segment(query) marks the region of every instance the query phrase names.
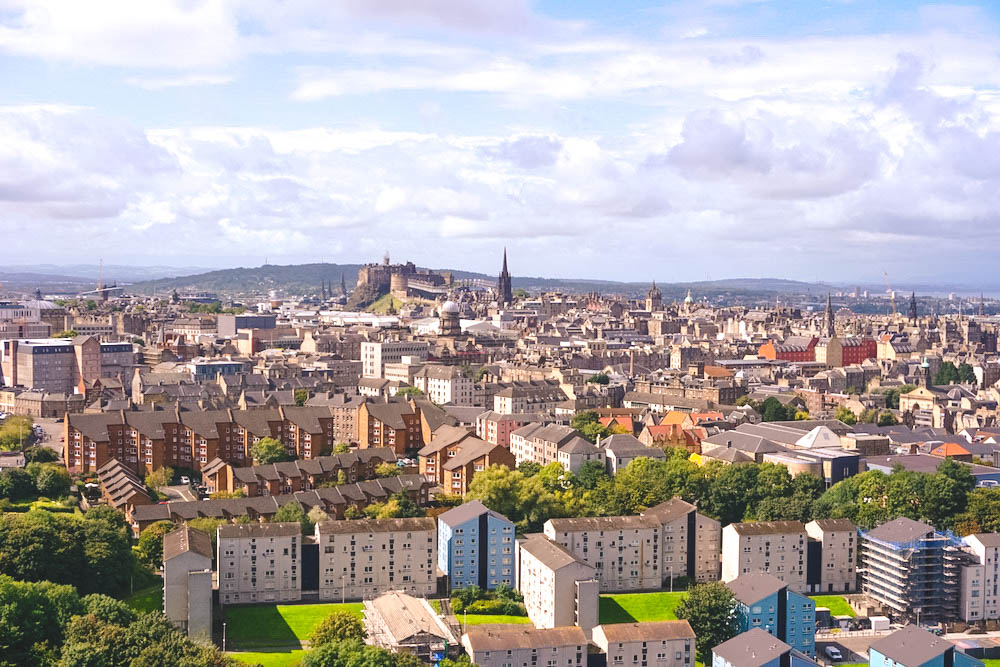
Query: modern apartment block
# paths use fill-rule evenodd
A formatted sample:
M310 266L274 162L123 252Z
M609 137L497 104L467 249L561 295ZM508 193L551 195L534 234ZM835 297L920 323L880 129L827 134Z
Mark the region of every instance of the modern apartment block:
M769 572L787 584L790 590L801 593L807 590L806 576L807 536L804 525L798 521L768 521L758 522L733 523L722 529L722 581L729 582L744 574L757 571Z
M449 510L438 516L438 569L449 577L449 590L464 588L475 585L491 591L501 584L516 586L515 550L516 546L514 525L503 516L490 510L477 500L472 500Z
M164 613L177 627L195 639L210 641L212 634L212 549L211 538L207 533L182 525L163 536L163 579L164 593L163 597Z
M315 524L315 535L319 550L319 596L320 600L368 599L389 591L400 591L417 596L428 596L436 591L437 524L433 518L410 518L326 521Z
M594 567L603 592L613 592L658 589L669 584L671 578L686 577L698 582L718 580L721 530L718 522L697 512L695 506L677 497L649 509L638 516L587 517L550 519L543 527L545 536L570 550L575 556Z
M536 419L535 415L525 413L505 415L489 410L477 416L475 425L477 437L493 444L499 444L510 449L512 433L522 427L532 423Z
M658 589L662 585L660 524L651 517L637 516L614 516L610 517L556 518L547 520L543 529L546 537L566 548L578 558L594 568L602 592L613 592Z
M661 526L661 573L666 583L672 578L683 576L699 583L718 580L720 575L720 558L722 539L722 530L719 522L698 512L696 506L676 497L645 510L641 515L654 519Z
M762 572L750 572L726 583L738 601L737 613L739 618L741 633L756 628L761 628L796 649L810 656L815 655L815 633L816 611L815 604L810 598L790 590L786 584L775 576Z
M550 628L535 628L524 625L499 626L473 625L468 627L461 641L473 664L483 667L543 667L587 667L588 640L581 628L574 626Z
M576 430L568 426L557 424L546 424L532 423L513 431L510 436L510 449L516 460L517 466L526 461L534 462L543 466L558 460L557 455L560 448L577 438L582 438Z
M959 618L966 622L974 622L1000 619L1000 533L970 535L964 538L966 552L974 554L974 560L961 568L959 602Z
M973 556L961 550L963 543L950 535L938 532L930 525L901 516L860 535L862 592L881 605L888 615L897 619L916 621L918 613L922 622L934 623L943 620L952 620L958 617L959 588L962 566L973 561Z
M856 526L848 519L821 519L809 522L805 527L809 539L807 565L807 588L810 593L852 592L857 588L857 573L856 568L858 539Z
M577 557L568 549L540 534L533 534L518 542L517 568L519 589L523 596L526 610L533 624L539 628L552 628L575 625L580 627L589 638L598 621L599 584L594 568Z
M421 427L421 411L407 402L396 399L390 402L365 402L359 407L357 419L358 439L360 448L383 447L391 448L400 456L410 450L418 449L424 445Z
M695 633L686 620L655 622L606 624L598 626L593 633L593 643L606 654L606 666L612 667L691 667L695 660Z
M426 360L429 350L429 344L424 341L363 341L361 346L362 376L368 378L378 378L383 377L384 367L386 363L400 363L404 356L417 360Z
M301 549L302 543L301 524L294 522L279 523L222 525L217 528L217 559L219 590L219 600L221 604L240 604L262 602L296 601L301 599Z

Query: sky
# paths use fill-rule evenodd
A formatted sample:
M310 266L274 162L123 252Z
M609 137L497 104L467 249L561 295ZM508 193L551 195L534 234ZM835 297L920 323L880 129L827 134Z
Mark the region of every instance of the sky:
M846 282L955 279L961 273L972 284L996 262L1000 228L1000 3L926 4L880 0L711 0L671 2L567 0L0 0L0 264L91 263L220 267L286 263L379 261L384 253L425 266L497 272L504 246L514 275L664 281L769 277Z

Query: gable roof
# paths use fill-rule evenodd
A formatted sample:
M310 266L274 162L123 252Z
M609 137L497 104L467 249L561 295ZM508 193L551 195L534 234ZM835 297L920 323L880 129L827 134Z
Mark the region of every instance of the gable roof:
M190 527L184 524L167 533L163 537L163 558L164 562L185 553L192 552L211 560L212 556L212 549L211 538L207 533Z
M869 650L873 650L901 665L922 665L945 653L950 649L954 650L954 645L948 640L933 634L914 625L910 624L895 632L877 640L870 645Z

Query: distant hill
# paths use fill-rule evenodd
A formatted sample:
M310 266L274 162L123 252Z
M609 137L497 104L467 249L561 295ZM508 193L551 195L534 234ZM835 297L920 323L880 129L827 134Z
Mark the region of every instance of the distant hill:
M138 282L130 286L130 291L144 294L163 293L174 291L206 291L224 294L264 294L271 289L292 294L318 293L324 281L332 282L335 289L339 288L341 274L349 291L355 286L360 264L311 263L296 265L265 265L257 267L241 267ZM684 283L666 283L658 285L667 301L683 299L689 289L695 298L735 297L758 298L776 294L824 294L830 287L826 285L779 279L758 279L748 278ZM644 294L649 287L649 283L515 276L512 281L514 289L521 288L531 291L561 291L573 293L596 292L637 296ZM447 269L434 269L440 271L451 271L456 280L470 279L495 280L495 276L475 272Z

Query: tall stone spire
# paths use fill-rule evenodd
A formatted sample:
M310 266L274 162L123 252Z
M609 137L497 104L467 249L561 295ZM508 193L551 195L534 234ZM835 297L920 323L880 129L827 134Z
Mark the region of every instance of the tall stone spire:
M915 326L917 323L918 316L917 313L917 301L915 296L915 292L912 292L910 301L909 306L909 317L911 324Z
M341 291L341 295L345 297L347 296L347 290L344 275L342 272L341 276L340 287Z
M513 300L512 291L512 283L510 274L508 270L506 247L504 248L502 268L498 278L497 287L497 297L499 305L504 306L511 304Z

